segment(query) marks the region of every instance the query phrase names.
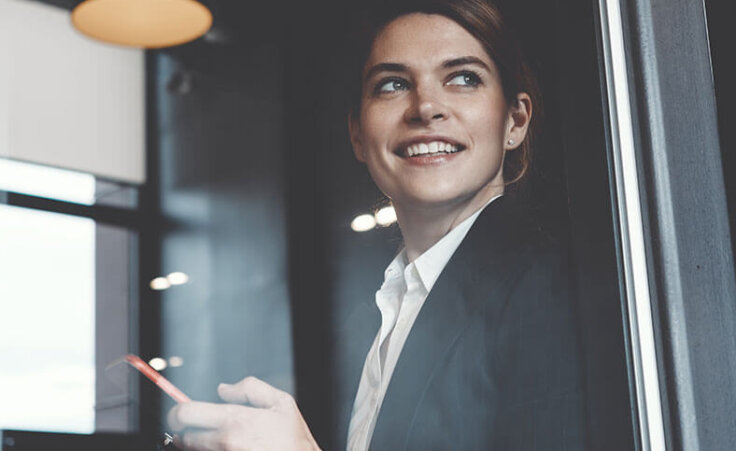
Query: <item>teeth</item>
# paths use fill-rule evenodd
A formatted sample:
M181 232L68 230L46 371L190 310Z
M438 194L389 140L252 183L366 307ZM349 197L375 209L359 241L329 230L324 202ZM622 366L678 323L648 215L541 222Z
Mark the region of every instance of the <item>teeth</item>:
M410 157L423 154L432 154L441 152L444 153L453 153L458 151L458 148L453 144L441 141L434 141L429 143L420 143L411 145L407 147L407 153Z

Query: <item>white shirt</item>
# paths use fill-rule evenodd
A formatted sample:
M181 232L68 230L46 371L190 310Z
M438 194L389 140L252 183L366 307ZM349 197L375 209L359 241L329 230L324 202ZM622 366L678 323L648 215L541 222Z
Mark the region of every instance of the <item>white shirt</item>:
M348 435L348 451L362 451L368 449L375 427L377 418L390 380L402 349L415 320L425 300L443 269L483 209L500 195L492 199L472 215L450 231L429 249L411 263L407 264L406 250L402 250L389 265L385 272L383 285L376 293L376 303L381 313L382 323L379 331L366 357L358 390L352 412Z

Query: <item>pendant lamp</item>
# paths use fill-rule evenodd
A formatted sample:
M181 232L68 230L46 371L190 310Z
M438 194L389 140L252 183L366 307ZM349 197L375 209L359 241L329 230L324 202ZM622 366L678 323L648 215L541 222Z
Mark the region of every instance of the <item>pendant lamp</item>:
M198 38L207 32L212 24L212 14L205 6L194 0L85 0L72 10L71 18L73 25L82 33L92 38L109 43L126 46L149 48L160 48L182 44Z

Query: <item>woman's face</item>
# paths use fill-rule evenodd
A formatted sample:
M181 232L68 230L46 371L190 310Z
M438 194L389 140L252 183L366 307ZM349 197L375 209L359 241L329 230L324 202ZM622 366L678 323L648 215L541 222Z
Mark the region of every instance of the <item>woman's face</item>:
M377 35L363 73L363 89L360 116L350 118L350 133L356 157L365 163L378 186L393 202L397 209L445 206L453 208L473 204L479 207L504 189L502 169L505 151L516 147L523 139L528 121L528 96L518 106L510 109L505 100L497 68L480 43L457 23L443 16L415 13L399 17L391 22Z

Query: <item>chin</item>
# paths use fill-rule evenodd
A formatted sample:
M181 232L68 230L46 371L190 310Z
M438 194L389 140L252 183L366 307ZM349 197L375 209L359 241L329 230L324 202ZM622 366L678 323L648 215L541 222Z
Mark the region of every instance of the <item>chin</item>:
M422 206L427 207L435 207L455 205L466 202L473 197L472 194L460 192L446 192L428 191L416 192L406 193L402 195L392 197L395 204L418 207Z

